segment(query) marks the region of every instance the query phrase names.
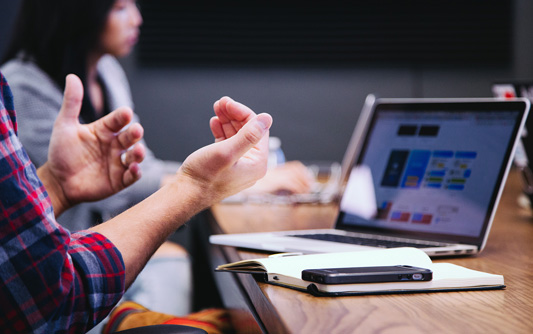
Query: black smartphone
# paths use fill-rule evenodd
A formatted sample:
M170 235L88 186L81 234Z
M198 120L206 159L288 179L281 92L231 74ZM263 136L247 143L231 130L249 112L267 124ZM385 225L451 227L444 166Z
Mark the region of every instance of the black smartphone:
M432 280L432 271L429 269L416 267L405 265L397 265L395 266L382 266L360 267L338 268L308 269L302 271L302 279L308 281L325 284L339 284L362 283L394 282L415 281L428 281Z

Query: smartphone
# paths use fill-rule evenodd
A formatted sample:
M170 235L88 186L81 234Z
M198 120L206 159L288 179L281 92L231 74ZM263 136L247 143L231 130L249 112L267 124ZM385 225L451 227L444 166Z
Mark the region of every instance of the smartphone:
M432 271L429 269L416 267L405 265L397 265L395 266L383 266L361 267L337 268L312 269L302 270L302 279L308 281L325 284L339 284L362 283L394 282L415 281L428 281L432 280Z

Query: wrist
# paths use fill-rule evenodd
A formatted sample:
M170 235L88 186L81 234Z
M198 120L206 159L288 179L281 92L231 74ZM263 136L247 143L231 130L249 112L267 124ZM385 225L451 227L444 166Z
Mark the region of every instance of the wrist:
M72 206L72 205L68 200L59 181L50 170L48 162L43 165L37 169L37 174L44 186L47 192L53 207L55 215L58 216L66 210Z
M215 200L213 197L213 191L201 182L179 171L166 183L165 187L175 198L179 198L180 202L186 204L185 207L190 209L195 214L211 206Z

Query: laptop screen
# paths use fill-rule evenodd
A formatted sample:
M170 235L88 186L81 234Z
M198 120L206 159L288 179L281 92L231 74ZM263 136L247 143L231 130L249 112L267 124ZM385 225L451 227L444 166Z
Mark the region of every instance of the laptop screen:
M359 157L350 175L341 203L341 211L337 223L337 228L361 231L383 233L389 230L391 234L433 240L476 244L481 242L491 219L510 158L526 107L524 102L427 102L407 103L379 101L369 124Z

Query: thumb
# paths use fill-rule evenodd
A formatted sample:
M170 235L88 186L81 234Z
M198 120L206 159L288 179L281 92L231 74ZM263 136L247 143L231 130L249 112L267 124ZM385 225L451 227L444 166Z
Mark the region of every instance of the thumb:
M69 74L66 78L65 87L62 106L57 118L56 122L78 122L78 119L81 109L84 91L83 90L83 85L81 81L77 76L73 74Z
M232 156L237 160L256 145L260 143L267 133L272 124L272 118L269 114L263 113L256 116L249 121L233 136L219 143L226 146L224 149L231 153ZM268 144L265 140L263 150L267 151Z

